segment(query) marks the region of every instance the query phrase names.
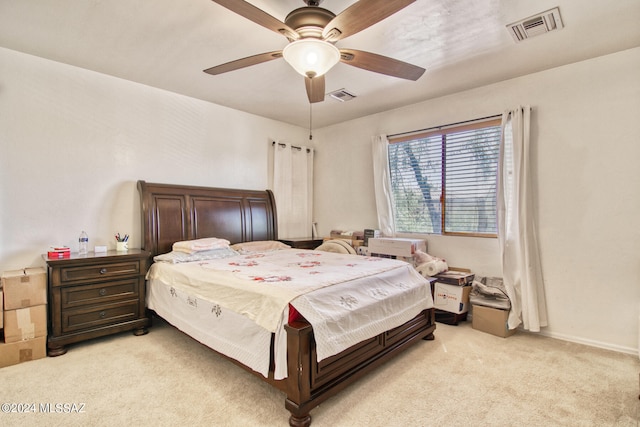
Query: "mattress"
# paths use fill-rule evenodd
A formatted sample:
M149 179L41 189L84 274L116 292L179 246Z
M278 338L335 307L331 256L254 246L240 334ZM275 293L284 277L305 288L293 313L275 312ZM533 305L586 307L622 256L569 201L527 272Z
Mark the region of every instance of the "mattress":
M153 264L147 276L148 280L147 305L173 325L209 347L240 362L266 377L269 370L272 333L276 380L287 376L285 325L291 304L313 326L318 360L331 356L355 344L406 322L423 310L433 306L429 284L412 266L403 261L296 249L239 254L226 258L176 264L158 262Z

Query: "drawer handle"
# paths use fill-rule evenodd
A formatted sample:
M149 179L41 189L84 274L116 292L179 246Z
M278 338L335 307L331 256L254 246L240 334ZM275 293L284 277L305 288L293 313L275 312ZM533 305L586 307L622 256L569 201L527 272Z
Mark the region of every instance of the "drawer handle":
M105 268L103 268L99 270L100 274L105 274L107 273L107 269Z
M101 288L103 289L100 289L99 294L101 296L103 296L107 294L107 292L105 288Z
M105 311L101 311L99 314L100 317L103 318L105 317L106 313Z

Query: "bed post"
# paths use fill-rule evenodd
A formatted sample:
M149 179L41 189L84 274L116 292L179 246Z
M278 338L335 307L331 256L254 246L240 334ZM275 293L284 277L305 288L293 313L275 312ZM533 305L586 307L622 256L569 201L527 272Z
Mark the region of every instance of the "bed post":
M310 411L314 406L310 404L311 392L311 357L310 353L312 329L308 323L302 322L292 322L285 326L287 335L288 355L288 372L285 407L291 414L289 421L290 427L308 427L311 423Z

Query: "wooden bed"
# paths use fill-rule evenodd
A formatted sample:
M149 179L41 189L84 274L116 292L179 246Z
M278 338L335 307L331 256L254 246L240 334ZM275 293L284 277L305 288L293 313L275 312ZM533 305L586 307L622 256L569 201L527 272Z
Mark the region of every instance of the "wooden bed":
M173 242L210 237L226 238L232 243L277 239L277 228L275 200L271 191L258 191L147 183L141 180L137 182L141 201L143 248L154 256L171 251ZM285 407L291 414L289 421L290 426L309 426L311 422L310 411L315 407L364 375L421 339L432 339L435 328L434 309L427 309L407 323L353 346L339 354L317 362L313 329L307 322L298 321L284 326L287 333L287 361L288 377L282 380L275 380L271 371L268 379L237 362L234 362L286 393Z

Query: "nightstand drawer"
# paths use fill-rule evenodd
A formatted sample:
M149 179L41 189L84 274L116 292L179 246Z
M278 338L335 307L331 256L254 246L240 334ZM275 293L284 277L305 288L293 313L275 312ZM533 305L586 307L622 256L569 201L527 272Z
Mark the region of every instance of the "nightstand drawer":
M64 267L60 269L60 279L62 283L82 280L105 279L111 278L124 275L139 275L141 271L140 266L140 262L136 261L130 262L106 263L85 266L69 267Z
M62 312L62 331L66 333L85 329L94 328L115 323L119 323L137 319L139 316L139 302L134 300L111 304L107 304L80 309L66 310Z
M140 281L137 277L131 279L127 279L109 282L69 287L65 287L61 289L61 307L64 309L95 304L103 304L123 300L139 299L139 289Z

